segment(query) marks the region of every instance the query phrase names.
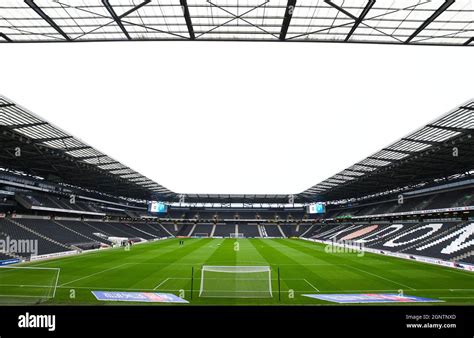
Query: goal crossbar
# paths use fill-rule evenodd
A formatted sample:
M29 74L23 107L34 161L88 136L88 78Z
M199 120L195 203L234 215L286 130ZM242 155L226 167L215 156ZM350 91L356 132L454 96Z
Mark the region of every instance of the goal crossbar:
M268 266L216 266L204 265L201 270L201 281L199 295L201 297L236 298L272 298L272 291L271 268Z
M266 272L270 272L271 270L269 266L206 266L206 265L202 267L202 271L222 272L225 273L247 273Z

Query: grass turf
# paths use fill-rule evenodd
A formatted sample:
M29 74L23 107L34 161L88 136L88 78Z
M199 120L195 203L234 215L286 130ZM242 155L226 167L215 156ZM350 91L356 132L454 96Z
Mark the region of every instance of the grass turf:
M177 238L133 246L129 251L119 248L21 265L29 267L59 268L60 272L55 297L42 302L42 304L130 304L134 303L97 301L90 291L144 291L167 292L177 294L184 289L184 298L197 305L327 305L331 303L301 296L302 294L333 293L398 293L400 289L407 295L432 298L445 301L436 305L448 304L474 305L474 273L368 253L361 256L356 253L326 253L324 245L297 239L185 239L182 246ZM199 298L201 265L265 265L271 267L273 297L260 299L238 298ZM35 302L38 297L10 297L6 295L33 295L44 294L50 291L48 285L54 282L55 274L28 269L8 269L0 270L0 305ZM193 296L191 300L191 273L194 267ZM280 269L280 296L279 300L277 273ZM234 247L237 241L239 248Z

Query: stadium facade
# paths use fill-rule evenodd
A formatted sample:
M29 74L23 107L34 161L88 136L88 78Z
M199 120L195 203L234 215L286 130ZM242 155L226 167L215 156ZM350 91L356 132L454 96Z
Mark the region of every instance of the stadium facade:
M463 103L451 111L348 168L296 195L242 195L186 194L173 192L80 140L5 97L0 97L0 233L3 238L33 238L39 243L37 252L19 253L2 252L0 258L3 262L32 260L79 253L89 250L119 245L124 241L137 243L172 237L256 238L284 238L295 237L324 243L349 241L353 244L363 244L368 251L417 259L470 270L474 269L474 177L474 99Z

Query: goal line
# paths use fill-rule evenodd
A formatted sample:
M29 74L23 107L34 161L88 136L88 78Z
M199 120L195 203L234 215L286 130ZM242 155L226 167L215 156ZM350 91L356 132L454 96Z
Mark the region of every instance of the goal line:
M7 298L15 299L20 298L30 298L40 300L51 299L55 297L59 279L60 272L60 268L32 267L10 266L0 266L0 297L4 300Z

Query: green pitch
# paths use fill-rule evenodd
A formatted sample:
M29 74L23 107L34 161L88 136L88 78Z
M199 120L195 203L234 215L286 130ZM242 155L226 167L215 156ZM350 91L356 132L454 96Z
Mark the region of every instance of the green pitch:
M58 278L55 270L37 271L33 269L0 270L0 304L36 301L37 295L43 295L41 304L105 304L96 300L90 291L144 291L167 292L182 296L192 304L241 305L263 304L276 305L325 305L333 303L303 297L302 294L332 293L402 293L409 295L432 298L445 301L437 304L474 304L474 273L367 253L362 256L356 253L326 253L323 245L296 239L206 239L184 239L184 245L179 245L179 239L171 239L134 246L129 249L119 248L22 265L27 267L60 268ZM271 266L272 297L258 299L246 298L207 298L199 297L201 270L202 265L229 266ZM54 294L51 287L56 281L58 285ZM121 302L111 302L110 304L132 304ZM278 281L278 269L281 276Z

